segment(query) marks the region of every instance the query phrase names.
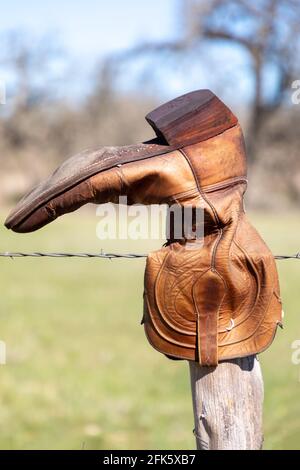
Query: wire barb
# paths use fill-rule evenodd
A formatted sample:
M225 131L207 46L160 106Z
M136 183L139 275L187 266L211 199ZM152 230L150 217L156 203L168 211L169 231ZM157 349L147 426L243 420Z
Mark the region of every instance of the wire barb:
M19 252L4 252L0 253L0 257L8 257L12 259L16 258L27 257L40 257L63 258L75 258L73 257L82 258L94 258L117 259L121 258L130 259L134 259L145 258L149 255L145 254L127 253L106 253L101 249L100 253L75 253L53 252L46 253L42 252L33 252L29 253ZM300 260L300 251L296 255L277 255L273 257L277 260L296 259Z
M300 252L296 253L298 254L292 255L281 255L275 256L275 259L279 260L294 259L299 259L300 261Z

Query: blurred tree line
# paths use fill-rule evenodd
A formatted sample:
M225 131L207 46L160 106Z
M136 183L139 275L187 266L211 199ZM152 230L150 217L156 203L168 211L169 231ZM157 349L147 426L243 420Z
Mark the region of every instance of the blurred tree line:
M0 55L0 67L6 67L14 78L13 98L0 111L0 154L2 181L0 201L5 202L17 197L33 184L37 182L66 157L84 148L105 145L124 145L144 140L152 136L142 117L162 100L149 97L138 85L135 91L120 91L116 78L125 73L130 74L135 63L143 63L143 73L151 83L157 71L176 74L179 66L182 73L188 74L190 65L198 63L205 67L210 48L219 48L221 56L223 44L228 44L245 56L244 67L240 72L251 78L252 89L249 98L241 97L239 109L234 109L242 118L246 137L250 169L249 204L255 207L285 207L300 204L299 126L300 122L300 105L292 105L292 83L300 77L300 1L294 0L178 0L176 4L178 20L176 34L169 42L141 43L127 52L109 57L102 63L88 95L79 102L74 103L55 94L56 84L53 64L57 63L62 53L50 37L34 45L23 34L13 33L3 37ZM208 87L222 96L220 84L224 78L216 63L212 71ZM236 86L236 75L226 76L226 85L234 90Z

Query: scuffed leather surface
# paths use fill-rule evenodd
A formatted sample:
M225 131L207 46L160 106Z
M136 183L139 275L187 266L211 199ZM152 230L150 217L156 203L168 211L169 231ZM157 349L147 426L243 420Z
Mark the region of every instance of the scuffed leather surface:
M54 190L57 186L52 179L64 174L64 169L60 169L21 201L6 221L6 226L20 233L34 231L51 222L61 215L75 210L87 203L93 203L97 204L111 202L118 203L118 196L127 196L128 204L156 204L173 201L173 198L180 198L182 194L194 194L198 192L195 181L188 164L179 152L175 151L150 158L143 150L142 154L144 158L128 162L119 159L119 153L116 157L119 163L114 165L111 169L103 170L74 186L68 187L63 192ZM48 191L52 191L53 195L49 200ZM57 180L61 183L61 178Z
M171 147L154 143L147 143L143 144L133 145L122 147L106 147L96 150L87 150L67 159L60 167L58 167L48 179L44 181L23 197L8 217L5 223L6 227L14 229L39 207L45 204L53 198L79 184L88 178L94 175L122 164L145 159L161 154L171 152Z
M260 237L247 220L245 214L242 213L235 217L232 213L232 218L224 229L215 257L215 267L212 267L213 252L219 236L218 232L212 229L205 235L204 240L183 244L176 242L148 256L145 277L145 294L144 327L149 341L158 350L171 357L198 361L203 365L216 365L221 360L251 355L263 351L272 342L278 323L282 321L282 308L275 262L273 256ZM231 198L238 197L238 190L231 190ZM191 250L190 244L195 244Z

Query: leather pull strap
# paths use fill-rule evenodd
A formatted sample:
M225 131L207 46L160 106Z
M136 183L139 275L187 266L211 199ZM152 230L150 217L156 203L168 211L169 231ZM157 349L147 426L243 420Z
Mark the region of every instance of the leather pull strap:
M222 278L215 270L209 270L204 273L196 282L193 287L193 297L197 314L197 343L199 364L207 366L216 366L218 363L218 318L219 310L224 298L225 292L225 286Z

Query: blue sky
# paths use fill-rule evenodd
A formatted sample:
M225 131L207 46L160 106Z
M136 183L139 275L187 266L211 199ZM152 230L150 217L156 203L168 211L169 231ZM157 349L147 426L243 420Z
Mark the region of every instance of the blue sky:
M73 82L67 85L75 94L82 87L100 58L114 51L120 51L142 42L152 40L156 41L175 38L179 27L177 10L178 0L42 0L14 0L0 1L0 33L13 30L19 30L38 38L50 34L55 35L58 41L66 51L71 60L75 71ZM212 48L205 60L193 69L180 69L180 64L170 73L161 73L160 90L162 95L173 96L197 88L213 88L215 92L227 93L231 101L237 93L239 87L242 95L247 95L251 86L250 77L243 75L237 78L237 85L232 92L224 91L224 85L228 82L234 63L236 72L243 64L243 58L239 52L233 50L229 47L224 47L221 55L219 45L217 49ZM215 56L219 65L219 72L211 68L210 59ZM130 76L126 82L130 87Z
M129 47L142 40L147 39L159 40L171 36L175 25L175 11L176 0L154 0L148 1L134 0L27 0L11 0L7 2L1 1L0 28L1 32L14 29L27 30L38 35L54 32L72 55L77 58L88 58L92 60L96 57L115 50L119 50Z

